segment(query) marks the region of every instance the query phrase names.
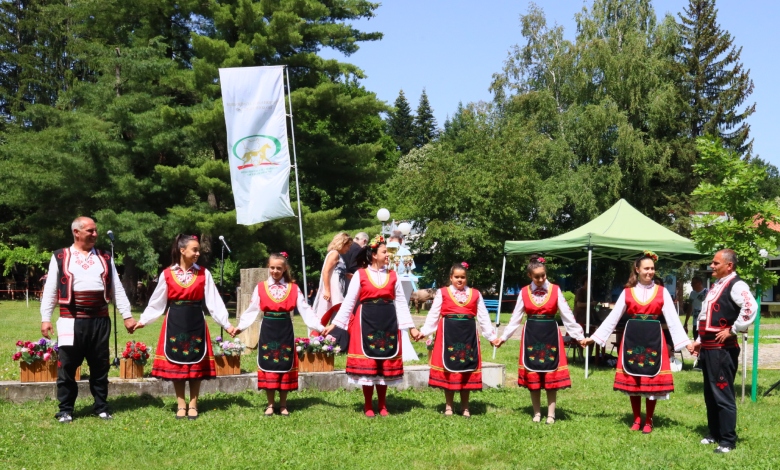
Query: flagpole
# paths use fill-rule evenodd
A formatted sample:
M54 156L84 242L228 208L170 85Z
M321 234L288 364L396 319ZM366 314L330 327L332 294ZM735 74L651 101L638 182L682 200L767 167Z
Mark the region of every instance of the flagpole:
M304 299L308 294L307 280L306 273L306 266L304 244L304 238L302 222L299 177L298 179L297 156L294 132L291 92L289 77L289 71L288 66L284 66L287 85L288 107L289 111L290 127L292 140L293 154L296 188L297 204L299 224L302 262L303 285L304 293Z

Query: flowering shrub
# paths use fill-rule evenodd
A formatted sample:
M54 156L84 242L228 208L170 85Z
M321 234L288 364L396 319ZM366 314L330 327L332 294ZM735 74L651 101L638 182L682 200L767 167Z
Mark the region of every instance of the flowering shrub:
M342 352L337 339L330 335L324 336L318 336L309 338L305 337L300 337L295 339L295 343L296 351L300 357L307 353L323 353L328 356L339 354Z
M46 338L40 338L37 342L21 341L16 341L16 351L13 355L13 361L21 360L31 365L36 361L42 361L57 360L58 352L58 346L56 342Z
M217 336L212 341L212 345L214 356L241 356L247 347L237 338L225 342L221 336Z
M148 348L143 342L127 341L125 349L122 353L122 357L130 360L139 365L145 365L149 360L151 348Z

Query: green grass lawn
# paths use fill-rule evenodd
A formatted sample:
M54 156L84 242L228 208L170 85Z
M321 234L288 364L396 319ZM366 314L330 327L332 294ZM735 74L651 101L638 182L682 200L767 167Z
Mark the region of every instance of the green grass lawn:
M231 395L224 394L204 395L200 402L201 419L194 421L175 421L173 397L130 397L110 398L116 419L106 423L90 416L92 398L78 399L74 422L66 427L54 421L55 401L14 404L0 401L0 467L5 468L199 468L374 468L381 469L480 468L503 469L526 468L644 468L780 468L780 452L777 448L777 423L780 418L780 393L739 405L738 450L724 456L712 454L713 447L697 443L706 430L700 373L687 369L675 375L676 391L669 402L661 402L656 409L655 430L650 436L627 430L631 420L628 398L612 390L613 369L595 369L588 380L584 380L582 364L571 364L573 388L559 393L558 421L554 426L532 423L529 393L514 386L472 394L472 419L443 417L443 394L437 390L389 392L388 403L391 418L369 420L363 417L361 392L298 392L290 394L291 417L263 418L265 395L252 391ZM2 302L0 312L4 327L0 333L0 363L7 378L19 376L10 357L15 340L39 338L37 305L27 311L23 304ZM507 365L507 376L516 377L518 342L512 341L499 350L496 361ZM759 393L780 379L780 371L760 371ZM139 338L153 344L159 331L159 322L139 332ZM254 355L241 362L245 370L254 370ZM483 357L489 361L493 350L483 344ZM129 336L120 333L120 342Z

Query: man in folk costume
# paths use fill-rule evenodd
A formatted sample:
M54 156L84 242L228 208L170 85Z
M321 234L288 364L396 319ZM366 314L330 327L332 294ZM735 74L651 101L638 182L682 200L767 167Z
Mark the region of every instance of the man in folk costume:
M528 316L523 331L520 346L518 377L518 385L529 390L534 411L533 422L541 422L541 389L546 391L548 406L547 424L554 424L558 390L572 387L565 351L565 345L555 318L556 313L560 311L562 321L569 334L576 339L584 339L583 329L577 322L563 295L559 286L548 282L544 257L532 256L526 268L526 272L532 283L521 290L518 300L509 323L501 337L492 342L494 346L499 347L508 340L520 326L524 315Z
M692 353L693 347L681 323L669 291L654 282L657 254L647 251L634 262L630 277L613 310L591 337L580 342L584 346L596 343L603 347L625 312L629 317L620 347L613 389L629 394L634 420L630 429L648 434L653 431L653 414L658 400L666 400L674 389L674 384L663 326L665 320L674 345L672 349L677 351L685 347ZM646 418L643 426L641 420L641 396L646 397Z
M748 286L736 273L737 257L733 250L726 249L715 253L711 265L713 276L718 280L711 287L703 303L698 319L698 337L694 346L699 355L699 364L703 371L704 395L708 421L709 435L701 440L702 444L719 444L714 453L727 453L735 448L737 439L736 428L737 411L735 399L734 381L740 350L737 339L737 334L746 332L757 316L757 303Z
M51 318L55 306L59 305L60 314L57 323L57 329L59 348L57 388L59 411L55 416L61 424L71 423L74 406L78 393L78 386L75 380L75 372L85 358L90 369L90 390L95 400L94 413L104 420L112 419L107 401L108 391L108 374L110 367L109 341L111 326L107 305L112 299L122 315L127 331L131 333L136 323L131 314L131 307L109 253L94 248L98 235L95 222L89 217L77 217L71 225L74 241L72 246L57 250L53 253L41 301L42 335L49 338L53 330Z

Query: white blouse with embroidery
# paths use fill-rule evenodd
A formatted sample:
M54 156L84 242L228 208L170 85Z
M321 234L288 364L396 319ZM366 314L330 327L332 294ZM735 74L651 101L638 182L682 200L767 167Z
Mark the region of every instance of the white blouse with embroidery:
M383 286L389 275L386 269L382 269L378 271L370 267L364 271L360 270L356 271L350 283L348 291L337 314L332 321L335 326L347 330L350 316L358 300L361 289L360 283L360 279L364 272L368 272L374 285ZM395 286L395 291L394 302L399 329L410 329L415 327L402 287L400 280Z
M441 317L441 309L443 300L441 290L437 290L433 302L426 319L425 323L419 331L424 335L429 335L437 331L439 321ZM493 341L496 337L496 333L481 295L480 294L477 309L477 321L480 327L482 336L489 341ZM447 287L458 302L463 304L469 301L469 292L474 290L468 286L464 290L459 290L452 286Z
M202 268L195 264L185 271L177 264L165 270L172 270L173 275L175 275L181 284L187 285L192 279L195 269L200 269L205 273L204 300L205 305L213 319L221 326L226 329L231 328L228 312L212 278L210 271ZM154 321L165 313L168 303L167 283L165 279L164 272L159 275L157 285L149 301L148 305L139 319L139 323L146 325Z
M560 289L558 289L557 307L560 312L563 323L569 335L577 340L584 339L584 333L582 327L577 323L573 314ZM525 305L521 294L518 299L510 320L501 337L501 341L505 341L513 335L520 326L525 312ZM546 280L540 287L532 282L532 295L534 303L542 303L547 295L551 287L550 282Z
M315 313L308 304L301 290L299 288L296 303L296 307L304 322L308 328L320 332L324 327L318 322ZM260 299L258 290L258 286L255 286L248 308L242 314L237 329L242 331L248 328L262 312L260 309ZM283 278L276 282L272 277L267 280L269 293L276 300L283 299L287 293L288 286L286 282Z
M678 351L687 346L690 342L675 309L673 300L667 289L657 286L663 296L663 304L662 311L674 344L674 350ZM600 327L595 331L591 337L596 343L603 347L614 330L627 308L625 297L626 290L623 290L620 295L612 311L602 323ZM655 284L646 285L639 283L633 288L633 293L636 299L641 302L646 302L651 298L653 290L656 286Z

